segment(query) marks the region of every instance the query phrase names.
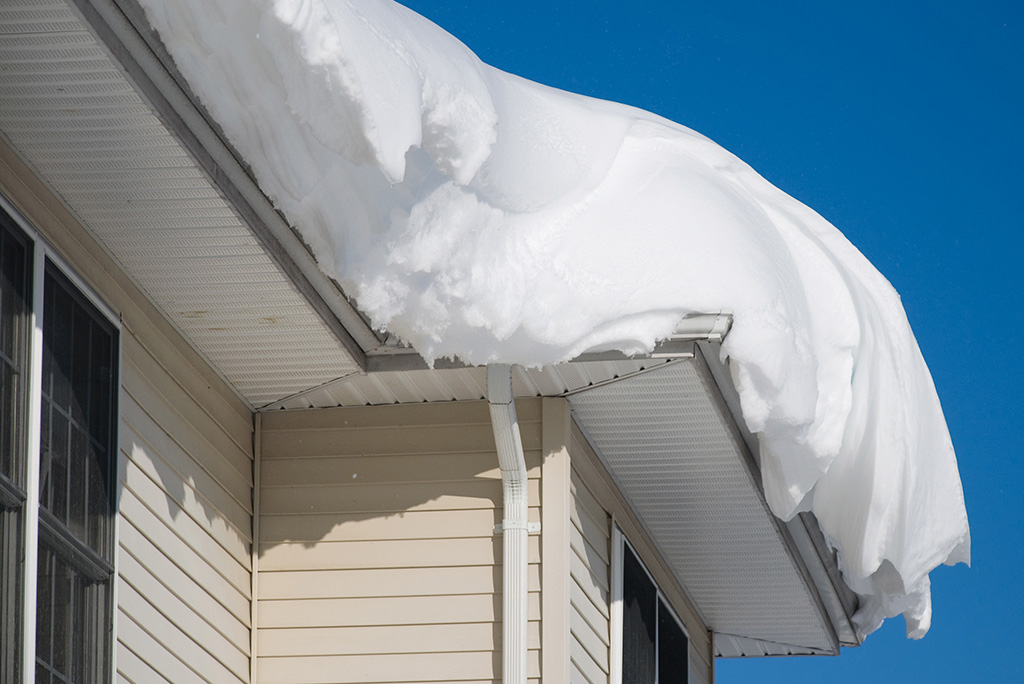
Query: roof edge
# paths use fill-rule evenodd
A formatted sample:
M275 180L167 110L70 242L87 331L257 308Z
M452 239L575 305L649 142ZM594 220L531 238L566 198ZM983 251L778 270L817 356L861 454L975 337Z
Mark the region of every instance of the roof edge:
M366 351L380 346L381 340L335 282L321 271L308 247L261 190L241 157L226 140L221 130L186 83L157 34L150 28L143 11L134 0L70 0L82 17L124 70L138 92L178 138L252 231L258 240L362 369L366 368Z
M823 612L827 615L836 640L836 655L840 646L859 646L863 641L852 621L852 616L856 611L860 597L842 580L835 553L829 546L813 513L802 513L787 521L775 518L784 539ZM698 355L704 362L711 374L728 409L734 417L733 422L747 448L751 467L763 498L763 488L760 478L760 459L757 439L747 428L742 418L739 397L732 382L728 368L718 352L721 343L715 341L698 341L696 345Z

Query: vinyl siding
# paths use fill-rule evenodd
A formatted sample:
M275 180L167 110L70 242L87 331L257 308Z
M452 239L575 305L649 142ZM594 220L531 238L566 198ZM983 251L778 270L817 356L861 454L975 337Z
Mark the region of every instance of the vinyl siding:
M0 141L0 189L75 271L121 318L120 473L116 596L117 680L125 682L248 682L250 641L250 574L253 422L251 411L194 351L107 254L3 143Z
M119 638L127 650L171 681L248 682L250 637L251 454L239 440L252 437L241 431L233 436L210 410L196 402L186 387L187 377L173 377L140 342L136 329L123 333L123 382L120 436L122 450L118 572ZM133 681L126 671L119 671L124 680Z
M571 548L570 621L572 640L571 657L574 668L571 681L577 683L604 684L609 681L609 642L610 542L611 518L580 479L578 472L574 468L571 479L570 544Z
M662 592L682 621L689 636L690 684L713 684L713 656L710 632L684 590L673 577L642 525L578 427L572 425L570 450L572 465L571 492L571 547L572 604L571 623L573 639L571 646L572 664L571 682L609 682L610 586L610 539L612 518L622 530L658 584Z
M488 410L485 402L454 403L268 412L261 416L258 657L257 678L263 684L331 682L498 681L501 675L501 537L492 530L501 519L502 489ZM516 401L530 481L530 520L540 521L541 401ZM540 535L530 536L529 676L536 679L540 671Z

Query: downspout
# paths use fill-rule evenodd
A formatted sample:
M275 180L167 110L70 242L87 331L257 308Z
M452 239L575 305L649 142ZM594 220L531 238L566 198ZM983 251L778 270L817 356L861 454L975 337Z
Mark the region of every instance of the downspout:
M503 684L527 684L527 658L528 532L540 530L538 525L531 526L528 521L528 488L527 471L513 398L511 375L511 366L504 364L487 365L487 388L490 413L503 486L503 519L500 528L503 535Z

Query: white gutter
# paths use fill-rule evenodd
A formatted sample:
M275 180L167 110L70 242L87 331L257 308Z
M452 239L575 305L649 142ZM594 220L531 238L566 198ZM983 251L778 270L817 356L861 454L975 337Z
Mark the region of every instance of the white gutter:
M530 531L539 531L539 525L530 525L528 521L528 488L527 471L513 398L511 372L511 366L503 364L487 365L487 389L493 430L502 478L504 510L501 528L503 538L503 684L527 684L527 659L528 535Z

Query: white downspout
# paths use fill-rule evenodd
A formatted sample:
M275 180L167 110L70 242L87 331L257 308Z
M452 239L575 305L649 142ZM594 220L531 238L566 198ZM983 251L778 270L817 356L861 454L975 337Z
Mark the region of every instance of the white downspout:
M487 365L487 386L490 414L502 478L504 510L501 528L503 535L503 684L527 684L527 661L528 535L531 530L539 530L539 526L528 524L528 488L527 471L512 393L511 366L503 364Z

